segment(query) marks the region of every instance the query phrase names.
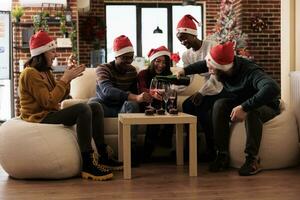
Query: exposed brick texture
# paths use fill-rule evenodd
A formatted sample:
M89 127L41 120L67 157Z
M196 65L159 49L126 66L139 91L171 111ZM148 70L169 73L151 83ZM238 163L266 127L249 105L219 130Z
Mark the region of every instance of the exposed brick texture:
M20 72L19 71L19 59L26 61L30 58L30 53L29 48L21 48L22 38L22 29L34 26L30 24L33 22L33 16L37 14L42 11L41 7L30 8L26 6L24 15L21 17L21 21L19 25L13 24L13 57L14 91L15 115L18 116L20 112L19 111L19 99L17 90ZM67 65L67 59L72 52L72 48L57 48L56 51L59 65ZM59 24L48 24L49 28L49 34L55 39L59 37L63 37L60 29ZM76 24L77 18L77 0L68 0L72 14L72 19ZM19 4L19 0L13 0L13 7ZM56 12L57 11L53 10L49 14L55 16ZM57 78L61 76L61 73L55 73L55 77ZM72 26L67 26L68 32L71 32Z
M268 73L280 83L280 0L234 0L234 6L237 19L237 23L241 30L249 35L249 49L256 62L262 66L266 71ZM90 0L91 4L91 11L87 13L79 13L78 19L79 23L79 58L81 63L89 64L90 60L90 51L94 48L90 41L84 41L82 34L84 35L83 24L88 16L93 16L105 18L105 4L110 3L181 3L182 0L102 0ZM206 34L211 33L214 26L220 10L220 4L221 0L203 0L200 2L206 2ZM18 115L19 100L17 96L17 90L19 73L18 60L21 58L26 61L30 56L28 49L14 49L13 53L14 61L13 61L15 84L15 102L16 114ZM260 16L268 25L268 27L260 33L254 32L251 27L251 21L256 16ZM41 8L26 8L25 13L20 22L32 22L32 16L39 12ZM65 64L67 57L71 53L71 49L57 49L59 64ZM72 18L75 22L77 19L77 0L69 0L72 12ZM60 37L59 28L58 26L49 26L50 34L54 37ZM14 26L14 41L20 41L21 33ZM101 43L101 47L105 47L105 37ZM13 0L13 5L17 5L19 0ZM55 76L60 77L61 73Z

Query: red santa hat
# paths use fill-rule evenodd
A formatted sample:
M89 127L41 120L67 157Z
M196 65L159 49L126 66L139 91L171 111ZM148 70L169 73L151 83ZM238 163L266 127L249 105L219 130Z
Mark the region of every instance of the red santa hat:
M116 38L115 39L113 45L113 50L115 54L115 57L117 57L126 53L133 52L134 52L133 46L131 42L127 36L123 35L120 36Z
M213 67L220 70L224 71L228 71L233 66L234 54L234 43L232 42L227 42L223 44L220 44L212 48L206 57L206 62L210 64Z
M148 55L150 62L151 62L158 57L163 56L168 56L170 59L171 54L168 49L164 46L161 46L155 49L152 48L149 52Z
M39 31L31 37L30 40L29 45L30 43L30 49L31 57L33 57L41 54L52 49L56 48L56 44L54 40L46 33L48 32L43 31Z
M186 33L197 36L197 29L196 22L199 27L201 25L194 17L188 14L188 15L183 16L183 18L178 22L177 29L177 33Z

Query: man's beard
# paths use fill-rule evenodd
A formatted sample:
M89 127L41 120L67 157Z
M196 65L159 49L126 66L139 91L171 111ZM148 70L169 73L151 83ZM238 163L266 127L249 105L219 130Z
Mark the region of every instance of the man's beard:
M227 81L230 77L227 73L221 70L217 69L216 72L215 77L216 75L217 80L223 83Z

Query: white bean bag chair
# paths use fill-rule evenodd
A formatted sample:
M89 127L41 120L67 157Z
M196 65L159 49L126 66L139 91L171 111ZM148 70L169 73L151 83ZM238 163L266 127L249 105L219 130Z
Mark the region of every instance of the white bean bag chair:
M58 125L34 123L30 123L17 118L6 121L0 128L0 163L4 170L12 177L20 179L31 179L35 178L50 179L57 179L73 177L79 174L81 169L81 156L75 133L75 131L71 128L66 127L62 125Z
M292 111L285 108L284 103L281 103L281 114L269 121L264 124L263 129L261 144L260 148L259 155L263 169L276 169L294 166L298 164L300 160L299 153L299 142L297 126L295 117ZM241 167L245 160L245 154L244 152L246 140L246 134L244 122L240 123L234 123L231 130L231 136L229 146L230 156L231 162L231 166L237 168Z

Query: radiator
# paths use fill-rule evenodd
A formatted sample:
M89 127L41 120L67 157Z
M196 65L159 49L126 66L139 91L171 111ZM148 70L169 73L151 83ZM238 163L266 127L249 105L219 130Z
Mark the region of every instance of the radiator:
M298 133L300 133L300 71L295 71L290 73L290 90L291 88L290 97L290 104L292 109L295 114L297 122L298 128Z

